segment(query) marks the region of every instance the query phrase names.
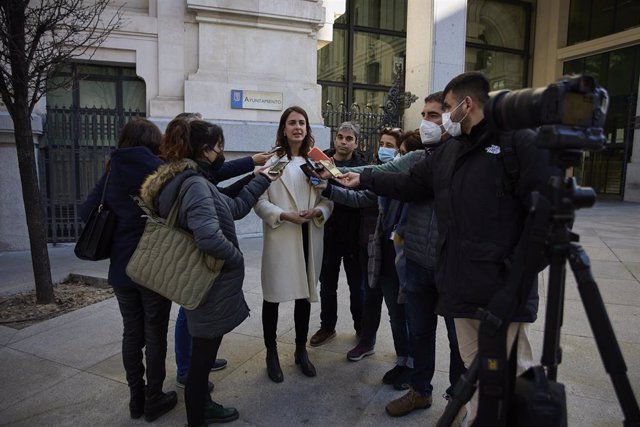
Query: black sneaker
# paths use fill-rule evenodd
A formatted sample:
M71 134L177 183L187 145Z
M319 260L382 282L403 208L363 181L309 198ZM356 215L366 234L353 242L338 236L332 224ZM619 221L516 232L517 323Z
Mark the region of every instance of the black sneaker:
M215 360L212 366L211 371L217 371L222 370L226 368L228 363L226 359L219 358L221 359L215 359Z
M177 395L175 391L164 393L162 393L145 399L144 416L145 421L152 422L164 414L172 410L177 405Z
M411 386L410 382L413 369L406 367L403 371L396 379L393 383L393 387L397 390L408 390Z
M397 365L392 368L392 369L385 373L382 379L382 383L389 385L395 384L396 380L400 377L406 368L405 366L401 366Z
M176 380L176 386L179 388L184 389L186 385L187 375L186 373L185 375L179 376L181 375L177 375ZM210 394L212 392L214 388L214 384L210 381L208 381L208 389Z
M225 407L213 401L209 401L206 405L205 410L205 420L206 424L219 423L224 423L233 421L239 418L239 413L236 408L229 407Z

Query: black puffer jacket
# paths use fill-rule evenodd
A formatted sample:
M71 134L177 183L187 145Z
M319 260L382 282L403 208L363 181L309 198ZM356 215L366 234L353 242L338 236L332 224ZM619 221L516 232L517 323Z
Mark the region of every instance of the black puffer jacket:
M239 248L235 230L234 220L246 216L261 195L268 187L270 183L269 179L260 175L251 180L236 198L232 199L220 193L216 187L199 172L197 164L190 160L180 160L162 166L146 180L140 194L147 204L155 207L160 216L166 218L176 198L182 194L178 223L182 228L192 233L198 248L214 257L225 261L221 272L214 282L204 303L194 310L186 310L189 331L193 337L212 338L223 335L234 329L248 316L249 310L243 296L242 287L244 276L244 258Z
M438 312L455 317L478 318L477 308L485 307L496 291L504 287L515 247L521 235L526 215L526 201L531 191L542 188L551 174L547 151L535 147L535 133L531 131L519 131L514 139L514 148L520 167L516 193L504 193L503 186L505 175L497 137L489 133L486 122L482 121L471 129L471 135L455 138L437 149L434 155L414 165L408 174L395 174L364 171L360 178L361 186L377 193L407 200L427 200L435 197L435 208L438 221L438 261L436 279L439 295ZM537 286L534 286L528 298L518 309L513 320L530 322L536 320L538 300Z

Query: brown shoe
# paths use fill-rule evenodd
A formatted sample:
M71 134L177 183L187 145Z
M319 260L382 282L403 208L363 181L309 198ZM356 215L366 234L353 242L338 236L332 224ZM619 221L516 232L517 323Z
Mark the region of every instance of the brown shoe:
M429 408L432 404L432 395L423 396L412 388L403 396L390 402L386 407L386 412L390 415L396 417L404 416L416 409L424 409Z
M320 346L324 344L328 341L336 336L336 330L328 331L323 329L319 329L310 339L310 346L315 347Z

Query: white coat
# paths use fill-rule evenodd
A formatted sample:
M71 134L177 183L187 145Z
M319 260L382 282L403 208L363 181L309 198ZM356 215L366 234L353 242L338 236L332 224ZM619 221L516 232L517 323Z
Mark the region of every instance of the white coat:
M298 181L297 186L306 185L311 186L293 161L284 171L280 179L272 183L266 192L262 194L254 208L255 212L263 221L263 246L261 280L264 300L271 302L284 302L299 299L307 299L311 302L319 301L317 285L322 265L324 224L333 210L333 202L321 196L320 192L312 187L308 200L295 190L296 186L293 180L303 180L304 184ZM299 211L315 208L322 210L322 215L308 222L309 240L308 248L309 264L305 272L305 265L301 225L280 220L280 213L288 211Z

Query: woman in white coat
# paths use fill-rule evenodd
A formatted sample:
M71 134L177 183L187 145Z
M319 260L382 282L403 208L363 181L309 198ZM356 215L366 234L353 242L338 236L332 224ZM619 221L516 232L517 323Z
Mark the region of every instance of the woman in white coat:
M318 302L317 284L321 270L323 249L323 227L333 208L332 202L325 198L311 185L299 166L303 164L314 142L307 114L301 107L293 106L285 110L281 117L275 144L283 148L280 153L291 161L284 170L281 179L273 183L260 198L254 209L263 222L263 248L261 280L264 300L262 314L264 339L267 350L266 362L269 378L275 382L283 382L283 375L279 362L276 341L279 303L295 300L294 316L296 337L295 361L306 376L312 377L316 375L316 369L309 360L306 348L309 325L311 302Z

